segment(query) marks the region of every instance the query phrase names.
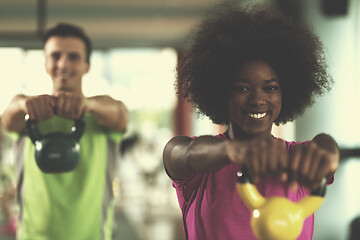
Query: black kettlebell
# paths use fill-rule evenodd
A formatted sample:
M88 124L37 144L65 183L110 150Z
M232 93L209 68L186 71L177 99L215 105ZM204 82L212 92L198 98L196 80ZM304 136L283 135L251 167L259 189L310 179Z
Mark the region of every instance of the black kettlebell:
M25 117L26 125L29 136L35 147L35 159L38 166L43 173L61 173L71 171L77 167L79 161L80 149L79 141L83 134L85 129L85 124L83 116L76 120L71 133L53 132L43 135L38 129L36 121L29 119L28 113Z

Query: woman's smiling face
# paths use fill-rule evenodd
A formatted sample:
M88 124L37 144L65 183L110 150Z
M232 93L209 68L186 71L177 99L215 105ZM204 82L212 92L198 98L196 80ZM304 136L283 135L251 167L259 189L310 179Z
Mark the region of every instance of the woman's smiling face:
M229 125L231 130L236 138L250 138L265 135L270 135L272 126L273 123L278 116L281 110L282 100L279 78L272 67L264 61L257 61L253 60L241 65L237 68L234 77L234 83L230 94L228 103L229 115Z

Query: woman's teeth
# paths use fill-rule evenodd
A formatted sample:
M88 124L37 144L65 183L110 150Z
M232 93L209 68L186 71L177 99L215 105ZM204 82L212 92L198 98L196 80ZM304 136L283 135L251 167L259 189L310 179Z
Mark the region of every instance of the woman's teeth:
M267 115L266 111L265 113L249 113L249 116L252 118L258 119L263 118Z

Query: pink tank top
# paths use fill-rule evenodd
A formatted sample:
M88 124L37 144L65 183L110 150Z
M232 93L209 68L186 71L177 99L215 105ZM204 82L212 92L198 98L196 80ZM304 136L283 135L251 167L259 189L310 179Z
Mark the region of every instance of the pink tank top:
M236 189L237 177L236 173L240 170L240 165L230 164L215 172L203 174L195 174L180 181L173 180L173 185L176 190L179 204L183 215L183 223L185 235L187 240L249 240L256 239L253 234L250 225L251 212L243 203L238 194ZM286 185L272 178L262 179L257 186L258 190L264 197L277 196L282 196L296 202L307 196L309 192L305 187L300 186L298 192L294 192ZM298 239L303 240L307 240L312 239L314 227L314 216L312 215L304 221L303 229ZM288 150L296 143L284 141L287 146ZM216 136L222 139L226 139L224 133Z

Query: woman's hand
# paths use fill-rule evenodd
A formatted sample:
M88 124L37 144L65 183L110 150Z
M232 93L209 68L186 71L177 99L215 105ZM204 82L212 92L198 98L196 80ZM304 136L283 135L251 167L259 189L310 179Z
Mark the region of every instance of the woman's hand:
M286 180L286 176L285 172L288 166L288 152L286 146L282 140L272 138L265 140L241 141L228 141L226 149L228 157L231 162L238 164L244 164L247 166L252 182L256 183L260 178L268 176L277 176L280 180L284 181Z
M283 141L278 139L259 140L249 141L228 141L225 149L228 157L232 163L239 164L245 164L248 168L249 174L254 184L261 178L269 176L275 176L281 181L288 182L293 190L297 190L298 184L302 184L310 189L316 189L324 178L330 180L337 169L339 164L339 152L335 141L329 135L323 134L318 134L312 141L296 144L288 151Z
M298 183L305 185L310 189L316 189L321 183L322 179L330 180L339 166L339 153L335 141L330 136L322 134L317 136L311 141L295 145L290 151L289 160L288 180L293 187Z

